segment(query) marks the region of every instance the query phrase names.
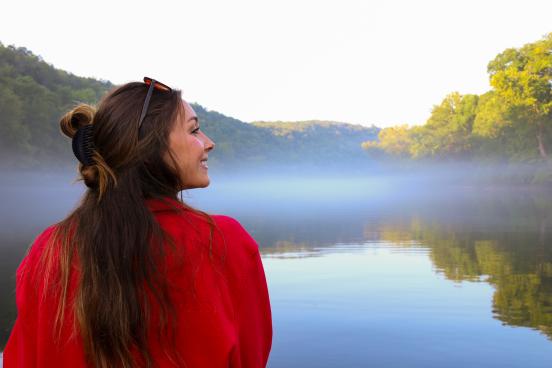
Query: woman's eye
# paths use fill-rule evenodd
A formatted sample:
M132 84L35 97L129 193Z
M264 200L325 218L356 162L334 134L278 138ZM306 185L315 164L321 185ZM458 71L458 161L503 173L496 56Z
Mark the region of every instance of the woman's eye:
M199 132L200 128L199 127L195 129L192 131L192 134L197 134Z

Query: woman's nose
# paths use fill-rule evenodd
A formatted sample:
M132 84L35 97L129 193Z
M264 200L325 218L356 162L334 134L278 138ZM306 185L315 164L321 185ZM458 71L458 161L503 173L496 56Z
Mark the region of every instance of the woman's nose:
M206 135L205 136L206 139L205 144L205 149L206 151L210 151L215 148L215 143Z

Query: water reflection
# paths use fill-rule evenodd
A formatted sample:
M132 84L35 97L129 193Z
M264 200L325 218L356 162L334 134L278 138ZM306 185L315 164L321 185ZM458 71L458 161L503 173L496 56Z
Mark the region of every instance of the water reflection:
M458 188L456 190L419 197L378 198L364 203L368 208L351 209L359 203L343 203L344 209L336 214L336 207L328 206L324 210L311 206L289 212L285 205L262 216L254 216L245 211L239 214L249 229L256 233L265 257L300 258L318 256L331 252L351 251L351 246L339 246L340 243L355 242L372 243L377 242L391 248L403 249L410 248L426 248L435 271L453 282L472 281L489 283L495 290L492 300L493 316L507 325L529 327L540 331L552 340L552 235L550 231L552 219L552 203L548 192L531 191L491 190L486 191Z
M428 248L406 247L384 242L342 245L336 251L331 247L314 257L292 258L264 257L264 262L268 277L273 309L275 336L269 368L286 367L443 367L452 368L477 367L549 367L552 362L552 345L544 336L524 328L505 328L490 315L493 286L484 282L452 282L441 275L434 275Z
M354 181L329 182L325 189L309 190L314 185L324 185L323 181L308 181L296 185L286 180L286 187L294 190L282 193L279 183L216 181L209 190L187 192L185 199L190 203L213 213L224 213L239 219L260 244L269 279L275 316L275 354L270 366L330 366L333 358L340 357L343 366L365 366L366 356L356 352L367 338L373 346L389 354L394 342L401 341L413 348L418 342L437 343L445 338L437 327L461 332L468 317L486 332L478 332L504 347L512 346L538 357L530 367L544 366L542 356L547 351L552 358L552 344L546 349L533 337L523 333L510 340L490 322L525 328L519 330L538 336L531 328L552 339L552 198L547 191L470 188L410 188L406 191L403 183L384 183L372 178ZM42 181L42 186L3 185L2 197L0 244L0 347L5 343L15 316L13 290L15 269L28 245L41 229L61 218L75 205L81 191L80 186L70 186L70 177ZM463 341L456 340L441 353L449 360L457 356L454 346L476 356L476 350L485 355L484 351L467 341L475 332L466 330ZM325 348L336 349L333 357L324 362L308 359L325 353L317 348L316 341L330 334L342 345ZM381 367L395 364L371 347L372 356L380 356ZM298 344L307 340L303 353L294 350L293 341ZM415 366L432 366L421 354ZM397 321L415 330L403 333ZM504 353L503 363L516 358ZM415 301L423 294L425 303ZM522 339L533 339L530 345ZM444 361L441 366L453 366Z
M529 327L540 330L552 340L552 249L549 235L541 225L538 232L528 231L514 231L516 223L504 224L511 230L502 232L475 231L453 228L437 223L427 223L414 218L410 228L410 237L429 248L429 255L437 272L444 274L447 279L457 282L466 281L484 281L496 288L493 297L493 315L508 325ZM388 224L387 229L381 233L383 239L393 241L400 237L404 237L404 228L395 230Z

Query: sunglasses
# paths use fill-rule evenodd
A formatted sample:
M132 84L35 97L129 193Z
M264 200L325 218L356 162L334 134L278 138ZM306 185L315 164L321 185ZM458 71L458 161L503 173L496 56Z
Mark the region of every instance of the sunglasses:
M149 85L148 91L145 99L140 118L139 123L138 131L140 131L143 121L145 118L154 89L165 92L172 92L172 89L166 85L160 82L148 77L144 77L143 80L146 85Z

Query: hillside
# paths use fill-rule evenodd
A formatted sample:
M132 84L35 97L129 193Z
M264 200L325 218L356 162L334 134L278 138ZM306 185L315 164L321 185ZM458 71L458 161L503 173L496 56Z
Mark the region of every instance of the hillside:
M5 47L0 43L0 159L4 165L19 167L35 166L47 161L52 161L67 155L67 142L59 132L58 122L61 114L77 102L95 103L102 95L112 87L112 83L86 78L82 78L54 68L25 48Z
M380 129L374 126L368 127L332 121L312 120L308 121L287 122L281 121L268 122L266 121L252 122L254 126L268 130L275 136L283 138L288 144L293 145L300 143L300 147L295 148L297 156L294 158L299 158L303 155L311 157L317 162L323 163L328 160L361 160L365 158L361 151L361 144L365 141L372 141L376 139Z
M115 86L111 82L79 77L54 67L23 47L5 46L0 43L0 163L2 167L29 168L45 165L62 165L74 163L69 141L60 134L58 122L63 113L79 102L94 104L109 90ZM306 165L334 163L345 161L369 160L360 145L364 141L376 139L379 129L375 127L368 128L349 124L324 121L292 122L257 122L250 124L207 109L198 104L192 104L198 115L203 129L216 143L216 148L211 155L211 164L215 166L234 167L272 164L289 165Z

